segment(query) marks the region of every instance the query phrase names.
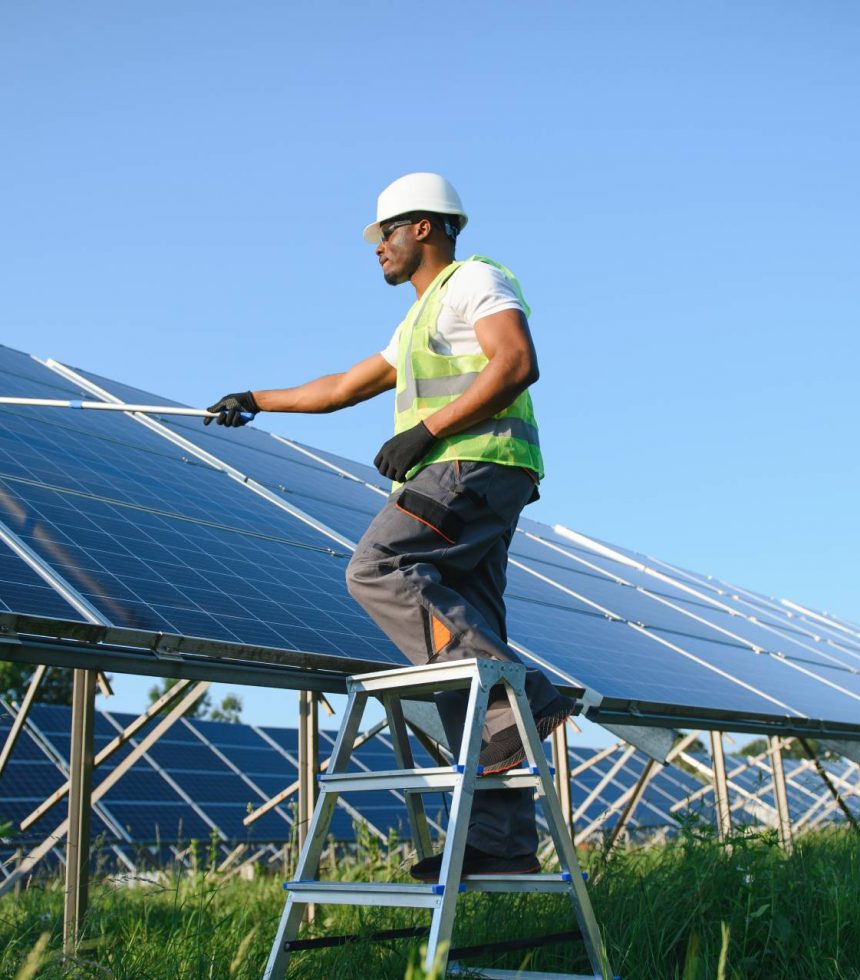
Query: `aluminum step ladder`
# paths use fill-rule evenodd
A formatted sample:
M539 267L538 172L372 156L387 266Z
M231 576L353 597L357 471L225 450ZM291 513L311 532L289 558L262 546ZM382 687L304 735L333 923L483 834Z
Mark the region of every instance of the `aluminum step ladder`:
M426 908L432 912L424 967L429 971L435 961L445 976L458 896L464 892L549 892L569 895L593 973L573 975L484 970L484 977L563 977L578 980L612 980L612 975L568 828L565 824L549 766L524 693L524 666L483 658L355 675L347 680L348 702L326 774L319 777L320 792L293 879L284 885L288 895L264 975L265 980L281 980L287 972L290 944L297 939L306 907L311 904L343 904ZM405 790L408 819L419 859L433 854L423 806L422 793L452 791L452 800L438 884L373 882L365 883L316 880L319 863L339 794L384 789ZM485 789L534 787L537 791L561 867L559 874L460 876L474 792ZM454 688L470 689L459 761L454 766L415 769L400 701ZM529 766L498 775L479 776L479 750L490 689L504 683L525 749ZM377 772L347 772L350 759L368 697L377 696L385 707L398 770Z

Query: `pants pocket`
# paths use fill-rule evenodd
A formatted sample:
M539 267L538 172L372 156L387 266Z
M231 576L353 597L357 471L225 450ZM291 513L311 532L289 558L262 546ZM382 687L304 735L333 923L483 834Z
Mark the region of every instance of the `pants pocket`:
M401 492L396 501L397 509L430 528L441 536L444 540L453 545L457 542L465 526L462 518L439 502L407 486Z

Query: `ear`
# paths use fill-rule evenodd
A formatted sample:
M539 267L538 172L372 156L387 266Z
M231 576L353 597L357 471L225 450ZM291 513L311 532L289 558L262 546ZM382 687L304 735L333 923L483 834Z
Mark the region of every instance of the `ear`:
M434 227L428 218L423 218L414 226L415 230L415 239L418 241L426 241L430 236Z

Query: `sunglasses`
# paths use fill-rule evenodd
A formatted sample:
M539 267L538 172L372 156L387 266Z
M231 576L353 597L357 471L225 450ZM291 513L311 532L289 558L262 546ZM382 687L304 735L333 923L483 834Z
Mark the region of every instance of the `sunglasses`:
M393 231L400 227L413 224L423 219L404 218L380 226L380 238L381 242L386 242L389 238Z

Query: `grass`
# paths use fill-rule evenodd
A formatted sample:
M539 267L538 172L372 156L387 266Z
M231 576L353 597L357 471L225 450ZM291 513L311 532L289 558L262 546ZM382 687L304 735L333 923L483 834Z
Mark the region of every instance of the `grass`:
M625 980L776 980L799 977L832 980L860 980L860 837L845 828L801 837L792 856L784 855L772 834L738 835L725 847L691 825L671 844L618 850L607 863L598 848L581 854L590 872L589 892L608 945L612 967ZM251 882L201 874L168 877L163 884L93 884L83 940L73 957L62 956L62 882L46 882L0 900L0 977L18 980L82 977L242 980L261 976L284 898L280 880L261 876ZM570 907L558 896L470 895L459 900L454 946L562 931L570 927ZM417 942L355 945L296 953L291 960L290 978L421 979ZM426 924L427 914L408 910L322 906L306 935L346 934ZM588 968L578 942L480 960L484 965L563 972ZM406 878L395 854L369 847L357 858L341 858L324 874L354 880Z

